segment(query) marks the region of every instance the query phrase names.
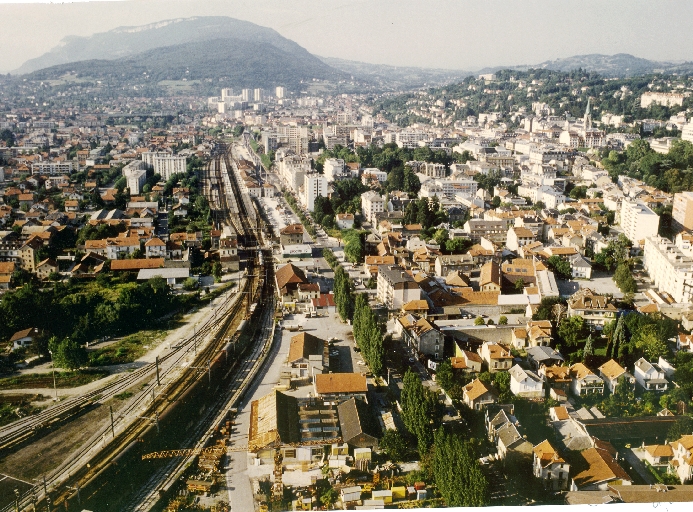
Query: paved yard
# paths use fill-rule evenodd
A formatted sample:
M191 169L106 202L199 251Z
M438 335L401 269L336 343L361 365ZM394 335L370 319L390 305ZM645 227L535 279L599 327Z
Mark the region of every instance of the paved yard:
M620 298L624 295L619 289L610 274L594 272L592 280L571 280L569 281L557 279L557 285L562 296L569 296L573 294L581 288L589 288L599 294L611 294L616 298Z

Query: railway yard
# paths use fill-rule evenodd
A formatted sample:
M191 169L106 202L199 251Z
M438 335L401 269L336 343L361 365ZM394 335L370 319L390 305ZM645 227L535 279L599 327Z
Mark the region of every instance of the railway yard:
M66 510L143 510L162 509L178 490L180 479L200 453L200 465L214 471L221 455L228 447L214 448L220 433L227 432L236 408L269 355L274 342L274 284L271 251L264 247L262 220L251 198L240 190L233 149L220 144L204 171L201 181L217 227L230 226L238 235L238 253L246 269L237 289L224 294L192 333L162 352L155 361L113 378L83 394L65 399L39 412L0 428L0 451L3 461L21 464L22 456L32 455L42 460L43 475L31 473L30 480L5 479L0 492L20 494L3 511L22 509L52 510L59 507ZM146 453L183 449L178 456L141 460ZM67 439L62 429L71 429L74 437Z

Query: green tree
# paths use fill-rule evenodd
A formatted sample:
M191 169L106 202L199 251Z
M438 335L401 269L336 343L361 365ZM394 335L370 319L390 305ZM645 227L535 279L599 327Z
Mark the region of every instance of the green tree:
M576 346L581 341L585 339L590 333L589 328L582 317L578 316L571 316L573 317L566 318L559 324L558 331L559 337L569 346Z
M433 442L433 433L440 423L443 411L436 395L432 392L424 388L418 375L408 369L403 379L403 386L401 394L402 418L406 428L417 438L418 449L421 455L425 454Z
M485 325L485 321L484 320L481 316L478 316L475 318L474 325L478 326Z
M490 497L488 481L481 470L474 450L470 443L463 440L459 435L452 433L446 433L442 427L435 433L435 445L433 461L433 472L437 487L449 507L467 507L488 505Z
M500 316L499 321L499 325L507 325L508 323L508 319L507 317L503 315L504 316Z
M665 340L663 340L657 327L654 323L650 325L646 325L634 333L631 340L637 349L642 350L646 359L650 361L656 361L661 357L669 357L669 350Z
M212 274L214 277L216 282L220 282L222 277L222 272L223 270L220 262L219 261L215 261L212 266Z
M453 238L445 241L445 245L444 247L445 251L451 254L463 254L467 252L472 245L471 239L463 238Z
M555 255L550 257L547 261L547 265L549 269L555 273L559 278L566 280L572 278L572 271L570 263L566 260L558 256Z
M379 443L379 447L386 452L386 453L394 462L405 461L410 451L410 447L407 441L398 430L387 429L384 434Z
M447 392L452 389L454 382L454 377L452 365L449 359L446 360L438 364L436 372L436 381L441 387L441 388Z
M583 362L587 362L588 358L594 354L594 344L592 334L590 333L587 338L585 346L583 350Z
M85 366L88 360L86 349L78 343L70 338L66 338L59 342L56 338L52 338L49 342L49 349L52 355L54 366L61 368L72 370Z
M678 417L676 421L669 429L667 436L670 441L674 441L679 439L685 435L690 435L693 431L693 418L688 415L683 415Z

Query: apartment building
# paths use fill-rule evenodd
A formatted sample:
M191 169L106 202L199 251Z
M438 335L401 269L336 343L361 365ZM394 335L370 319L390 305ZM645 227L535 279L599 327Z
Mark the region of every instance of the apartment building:
M434 178L444 178L446 175L446 169L444 164L434 163L425 163L420 166L420 172L427 176Z
M361 207L363 216L370 222L374 224L376 223L376 215L383 212L385 203L383 198L375 191L367 191L361 195Z
M51 161L47 162L38 162L31 165L32 174L52 175L63 174L70 174L73 170L74 163L71 161Z
M643 264L653 283L660 291L668 293L678 303L689 303L693 298L693 258L687 255L678 247L668 239L656 235L645 239Z
M288 154L283 150L279 150L277 154L276 164L280 178L287 187L297 193L304 183L304 179L305 175L311 172L311 161L308 157L292 154Z
M167 180L175 174L182 173L186 173L186 156L177 156L164 152L143 152L141 155L142 160L147 168L153 169L155 174L159 174L163 180Z
M328 181L325 176L317 173L311 173L304 176L303 192L301 195L304 205L308 211L313 212L315 200L318 196L327 197L328 195L327 187L328 185Z
M126 179L127 185L131 195L138 195L141 193L142 189L146 182L146 170L144 162L137 160L135 160L126 165L123 169L123 175Z
M656 92L649 91L641 94L641 108L648 108L652 103L664 106L682 106L684 98L684 94Z
M677 231L688 230L693 230L693 192L689 191L674 194L672 216L674 227Z
M648 237L653 237L658 234L660 217L641 201L624 201L621 206L620 217L620 224L627 238L635 243Z
M506 222L502 220L493 220L471 219L465 223L464 228L465 231L473 243L480 243L482 237L496 243L504 245L507 241L507 229Z
M421 300L421 290L414 278L400 266L379 266L377 281L377 298L379 302L383 304L390 310L400 310L403 305L413 300Z
M331 182L341 178L344 173L345 163L343 159L329 158L331 159L326 159L323 165L323 173L327 180Z

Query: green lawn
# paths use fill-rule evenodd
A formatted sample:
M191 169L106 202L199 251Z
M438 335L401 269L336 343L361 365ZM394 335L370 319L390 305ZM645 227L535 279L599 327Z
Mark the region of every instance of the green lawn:
M53 374L52 373L29 374L19 375L0 379L0 389L8 390L11 389L31 389L44 388L49 389L53 387ZM56 384L57 388L69 388L81 386L108 376L108 372L101 370L80 370L76 371L60 371L55 372Z
M105 366L109 365L129 363L134 361L143 355L151 348L160 342L168 332L160 329L150 331L142 331L128 336L119 341L108 346L91 351L89 355L89 366Z

